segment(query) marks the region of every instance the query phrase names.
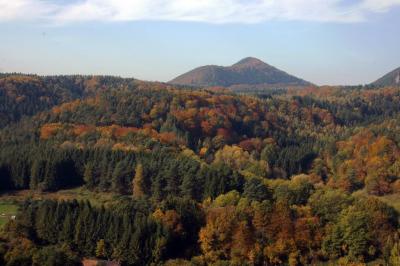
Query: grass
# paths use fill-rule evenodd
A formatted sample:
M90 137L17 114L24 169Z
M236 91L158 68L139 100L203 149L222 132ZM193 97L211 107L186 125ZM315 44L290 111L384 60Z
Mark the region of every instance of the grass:
M394 208L400 213L400 193L393 193L395 194L391 194L380 197L379 198L384 202L390 206L392 206Z
M374 196L378 199L390 206L393 207L396 211L400 213L400 193L394 193L390 194L382 196ZM352 195L356 197L365 196L369 196L365 189L361 190L359 190L353 193Z
M10 220L12 216L16 215L18 208L18 207L17 203L15 203L8 201L2 201L0 197L0 229Z
M122 199L130 196L122 196L118 194L107 192L102 192L90 191L83 187L79 187L71 189L60 190L56 192L44 192L28 190L13 191L0 195L0 202L4 201L13 202L21 202L27 199L40 200L50 199L55 200L88 200L91 204L95 206L106 205L111 205L119 202Z

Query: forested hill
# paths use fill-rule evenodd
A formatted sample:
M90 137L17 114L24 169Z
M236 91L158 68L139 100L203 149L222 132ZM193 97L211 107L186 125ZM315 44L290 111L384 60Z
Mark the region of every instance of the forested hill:
M199 67L181 75L170 81L171 84L177 84L179 85L204 87L211 86L218 86L229 87L234 85L237 86L245 86L249 87L262 86L303 86L311 85L311 83L298 78L267 64L256 58L247 57L232 65L227 67L211 65Z
M110 88L129 87L134 83L134 79L125 79L108 76L82 76L78 75L72 76L42 76L14 74L0 74L0 128L9 123L18 121L22 116L30 116L42 111L47 110L56 105L76 99L81 99L87 96L92 95L101 90L106 90Z
M340 265L371 262L393 265L400 257L398 214L394 200L400 194L400 89L391 87L372 89L360 87L328 87L284 90L259 97L251 95L238 95L225 90L184 90L165 84L108 77L87 77L77 76L43 77L13 75L0 77L1 126L0 135L0 184L2 192L43 192L43 196L56 195L58 191L78 187L96 195L111 194L113 198L104 205L86 201L62 201L53 196L51 200L29 200L22 204L19 214L7 224L0 239L0 265L79 265L81 259L87 257L114 260L126 265L306 265L328 262Z

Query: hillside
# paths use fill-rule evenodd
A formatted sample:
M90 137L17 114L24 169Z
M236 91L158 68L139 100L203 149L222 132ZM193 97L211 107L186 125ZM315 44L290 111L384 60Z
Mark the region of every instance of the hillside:
M377 87L392 86L400 86L400 67L396 69L385 75L374 82L371 84Z
M134 79L124 79L116 77L106 76L83 76L79 75L61 76L43 76L31 75L9 74L0 74L0 128L10 123L19 121L22 117L35 115L39 112L47 110L56 105L71 101L77 99L82 99L88 96L93 96L97 91L106 90L112 87L129 87L134 83Z
M286 73L255 58L249 57L241 60L235 64L227 67L211 65L197 68L177 77L169 82L172 84L201 87L216 86L230 87L234 85L239 86L245 86L252 87L256 85L260 86L261 85L269 86L273 85L278 86L301 86L310 85L310 83Z
M74 76L66 77L31 77L17 75L3 81L7 88L0 98L3 103L29 94L28 106L36 106L31 113L23 109L14 109L15 115L24 119L8 120L0 131L0 202L5 208L2 219L6 222L0 234L0 265L81 265L82 257L114 260L126 265L247 265L311 265L321 263L348 265L352 263L374 263L392 260L398 246L398 213L391 205L398 206L394 200L400 195L400 104L400 88L333 87L290 89L263 97L236 94L226 90L185 90L166 84L136 81L128 79ZM58 100L46 105L41 104L40 97L52 92L56 87L62 92L48 97ZM19 205L15 220L13 214Z

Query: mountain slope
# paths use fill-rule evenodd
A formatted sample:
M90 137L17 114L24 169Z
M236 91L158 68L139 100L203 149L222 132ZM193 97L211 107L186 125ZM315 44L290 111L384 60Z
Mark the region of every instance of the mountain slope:
M400 67L396 69L385 75L379 79L372 83L372 85L380 87L385 86L400 86Z
M231 66L227 67L212 65L199 67L184 74L170 81L171 84L194 86L221 86L228 87L234 85L258 85L262 84L269 85L298 85L302 86L306 85L310 85L310 83L289 74L263 62L256 58L249 57L243 59Z
M25 116L32 116L39 112L47 110L54 106L77 99L82 99L88 96L94 95L98 91L113 88L132 87L134 82L133 79L124 79L116 77L106 76L82 76L78 75L64 76L44 76L17 74L0 74L0 128L12 122L16 122Z

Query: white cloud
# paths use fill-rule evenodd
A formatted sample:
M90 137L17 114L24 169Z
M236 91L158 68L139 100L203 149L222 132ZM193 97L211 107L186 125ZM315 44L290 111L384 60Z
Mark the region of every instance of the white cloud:
M11 0L13 1L5 0L0 0L0 21L17 20L27 20L44 18L48 18L53 11L55 7L53 4L35 0Z
M385 12L387 11L394 6L399 5L400 5L400 1L398 0L365 0L363 4L363 7L368 10L372 10L376 12Z
M145 20L168 21L192 21L212 23L255 23L272 20L288 20L334 22L355 22L365 20L369 14L387 11L396 6L400 6L400 0L361 0L350 5L347 0L88 0L66 1L30 0L0 0L0 21L40 20L57 23L65 23L91 21L130 21Z

